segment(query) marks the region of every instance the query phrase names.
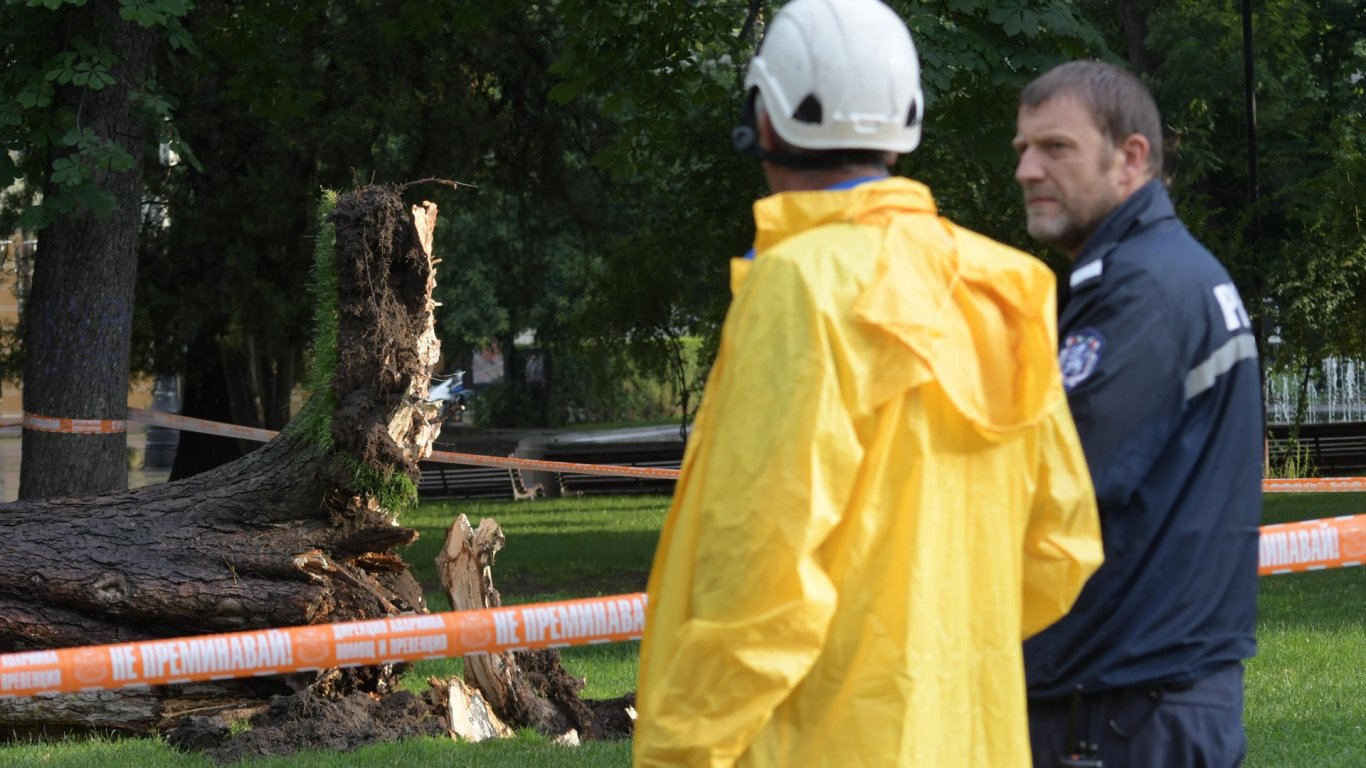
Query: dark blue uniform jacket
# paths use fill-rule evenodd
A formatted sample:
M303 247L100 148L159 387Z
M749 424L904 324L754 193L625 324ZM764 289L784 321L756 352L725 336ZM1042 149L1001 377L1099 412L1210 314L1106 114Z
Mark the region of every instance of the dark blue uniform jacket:
M1084 588L1072 612L1024 645L1030 698L1063 697L1077 689L1096 691L1191 681L1254 654L1263 426L1257 354L1246 311L1226 270L1179 222L1163 184L1153 180L1130 196L1104 220L1075 260L1060 317L1060 363L1073 415L1093 477L1100 513L1106 561Z

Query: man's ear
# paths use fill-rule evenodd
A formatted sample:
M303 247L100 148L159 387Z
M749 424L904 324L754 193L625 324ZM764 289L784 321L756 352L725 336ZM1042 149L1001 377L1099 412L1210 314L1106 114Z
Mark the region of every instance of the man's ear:
M1121 160L1121 178L1130 191L1139 187L1152 178L1152 174L1148 167L1148 161L1150 150L1150 145L1146 137L1136 132L1126 137L1116 148Z
M756 120L758 131L758 138L760 147L767 151L774 151L778 144L776 132L768 115L766 110L759 109L756 116Z

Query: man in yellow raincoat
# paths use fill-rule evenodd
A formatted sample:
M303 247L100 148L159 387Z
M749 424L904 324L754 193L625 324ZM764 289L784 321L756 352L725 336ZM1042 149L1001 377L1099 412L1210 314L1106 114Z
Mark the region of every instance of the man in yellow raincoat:
M927 187L886 173L888 165L918 144L924 105L914 45L902 20L877 0L794 0L775 17L747 74L746 124L736 130L736 147L760 157L774 195L755 203L755 253L733 263L734 298L649 581L650 600L642 649L634 755L636 766L1029 766L1021 640L1062 617L1103 557L1088 470L1067 408L1056 358L1055 288L1052 273L1036 260L941 219Z

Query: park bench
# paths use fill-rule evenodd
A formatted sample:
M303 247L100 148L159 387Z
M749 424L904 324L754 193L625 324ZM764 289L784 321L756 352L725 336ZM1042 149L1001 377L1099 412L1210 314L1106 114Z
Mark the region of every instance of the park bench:
M527 485L520 469L510 469L432 462L419 462L421 474L418 486L419 496L423 498L477 498L526 500L543 497L545 493L541 484Z
M592 464L679 469L685 445L680 441L659 441L655 442L629 442L610 444L570 443L546 445L544 458L548 460ZM555 474L555 481L562 496L579 496L593 494L670 494L674 491L675 480L670 478L641 478L563 472Z
M546 495L544 487L539 483L528 485L525 480L522 469L513 468L509 470L513 486L514 498L518 500L527 500L541 498Z
M419 497L425 499L460 498L514 499L515 488L510 469L494 468L430 462L421 462L419 466L421 474L418 484Z
M1366 476L1366 422L1342 422L1335 423L1301 425L1299 429L1298 444L1302 457L1307 459L1311 469L1319 476L1326 477ZM1268 446L1267 450L1270 467L1283 466L1292 449L1290 438L1292 430L1289 425L1269 425L1267 431Z

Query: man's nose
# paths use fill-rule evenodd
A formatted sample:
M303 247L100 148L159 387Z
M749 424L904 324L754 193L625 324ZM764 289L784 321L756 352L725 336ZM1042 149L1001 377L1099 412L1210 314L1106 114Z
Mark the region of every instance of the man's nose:
M1043 176L1042 166L1034 149L1026 147L1019 155L1015 175L1016 181L1023 185L1041 180Z

